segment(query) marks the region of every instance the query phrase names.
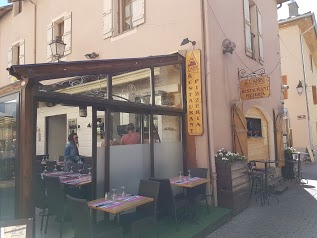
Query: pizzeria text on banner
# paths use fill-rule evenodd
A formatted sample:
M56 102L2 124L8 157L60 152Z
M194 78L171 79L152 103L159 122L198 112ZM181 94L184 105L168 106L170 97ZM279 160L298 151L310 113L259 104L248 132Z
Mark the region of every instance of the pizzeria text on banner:
M270 96L270 78L267 75L256 77L240 80L240 96L242 100L254 99L259 98L266 98Z
M202 112L201 77L200 51L201 50L194 50L192 51L188 51L186 55L186 83L187 105L187 112L188 114L187 119L187 123L188 131L189 135L203 135Z

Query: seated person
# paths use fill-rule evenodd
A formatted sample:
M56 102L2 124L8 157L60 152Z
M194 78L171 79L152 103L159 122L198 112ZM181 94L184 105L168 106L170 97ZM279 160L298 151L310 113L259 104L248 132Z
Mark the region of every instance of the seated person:
M68 164L71 163L83 163L83 157L79 155L78 146L77 147L78 141L78 137L77 133L71 133L68 137L68 141L65 147L64 154L64 171L68 171Z
M129 123L126 127L128 134L123 135L120 141L120 144L123 145L136 144L140 144L141 138L139 133L135 132L135 127L133 123Z

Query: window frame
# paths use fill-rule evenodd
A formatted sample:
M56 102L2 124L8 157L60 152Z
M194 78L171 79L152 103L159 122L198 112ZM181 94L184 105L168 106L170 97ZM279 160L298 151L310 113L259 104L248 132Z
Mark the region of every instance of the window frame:
M262 123L262 119L260 118L250 117L246 117L247 125L247 137L250 138L262 138L263 136ZM251 128L251 134L250 136L249 129L249 123L253 123L251 122L255 122L256 124L254 129L258 129L256 130L252 130ZM254 134L253 136L253 131L257 132L257 134Z

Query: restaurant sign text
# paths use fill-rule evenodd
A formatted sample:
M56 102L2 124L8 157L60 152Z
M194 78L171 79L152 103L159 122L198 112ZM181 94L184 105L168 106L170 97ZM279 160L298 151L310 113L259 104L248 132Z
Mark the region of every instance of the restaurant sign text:
M263 75L263 76L256 77L244 79L240 79L240 98L243 100L255 99L260 98L266 98L270 96L270 79L267 75Z
M202 105L201 84L201 73L200 54L200 50L194 50L192 51L188 51L186 55L186 83L187 105L187 123L188 131L189 135L202 135L203 133Z

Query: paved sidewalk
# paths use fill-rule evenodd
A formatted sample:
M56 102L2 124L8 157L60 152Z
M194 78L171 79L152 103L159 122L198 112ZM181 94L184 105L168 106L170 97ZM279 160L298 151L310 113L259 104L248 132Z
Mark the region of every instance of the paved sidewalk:
M251 204L248 208L236 216L229 222L205 238L310 238L317 237L317 165L313 163L307 162L303 164L303 177L308 179L308 184L303 185L295 184L295 182L286 182L289 186L288 190L278 196L280 203L278 204L274 198L271 198L269 207L267 204L262 207L260 201L255 204L255 197L252 197ZM307 180L302 180L306 182Z

